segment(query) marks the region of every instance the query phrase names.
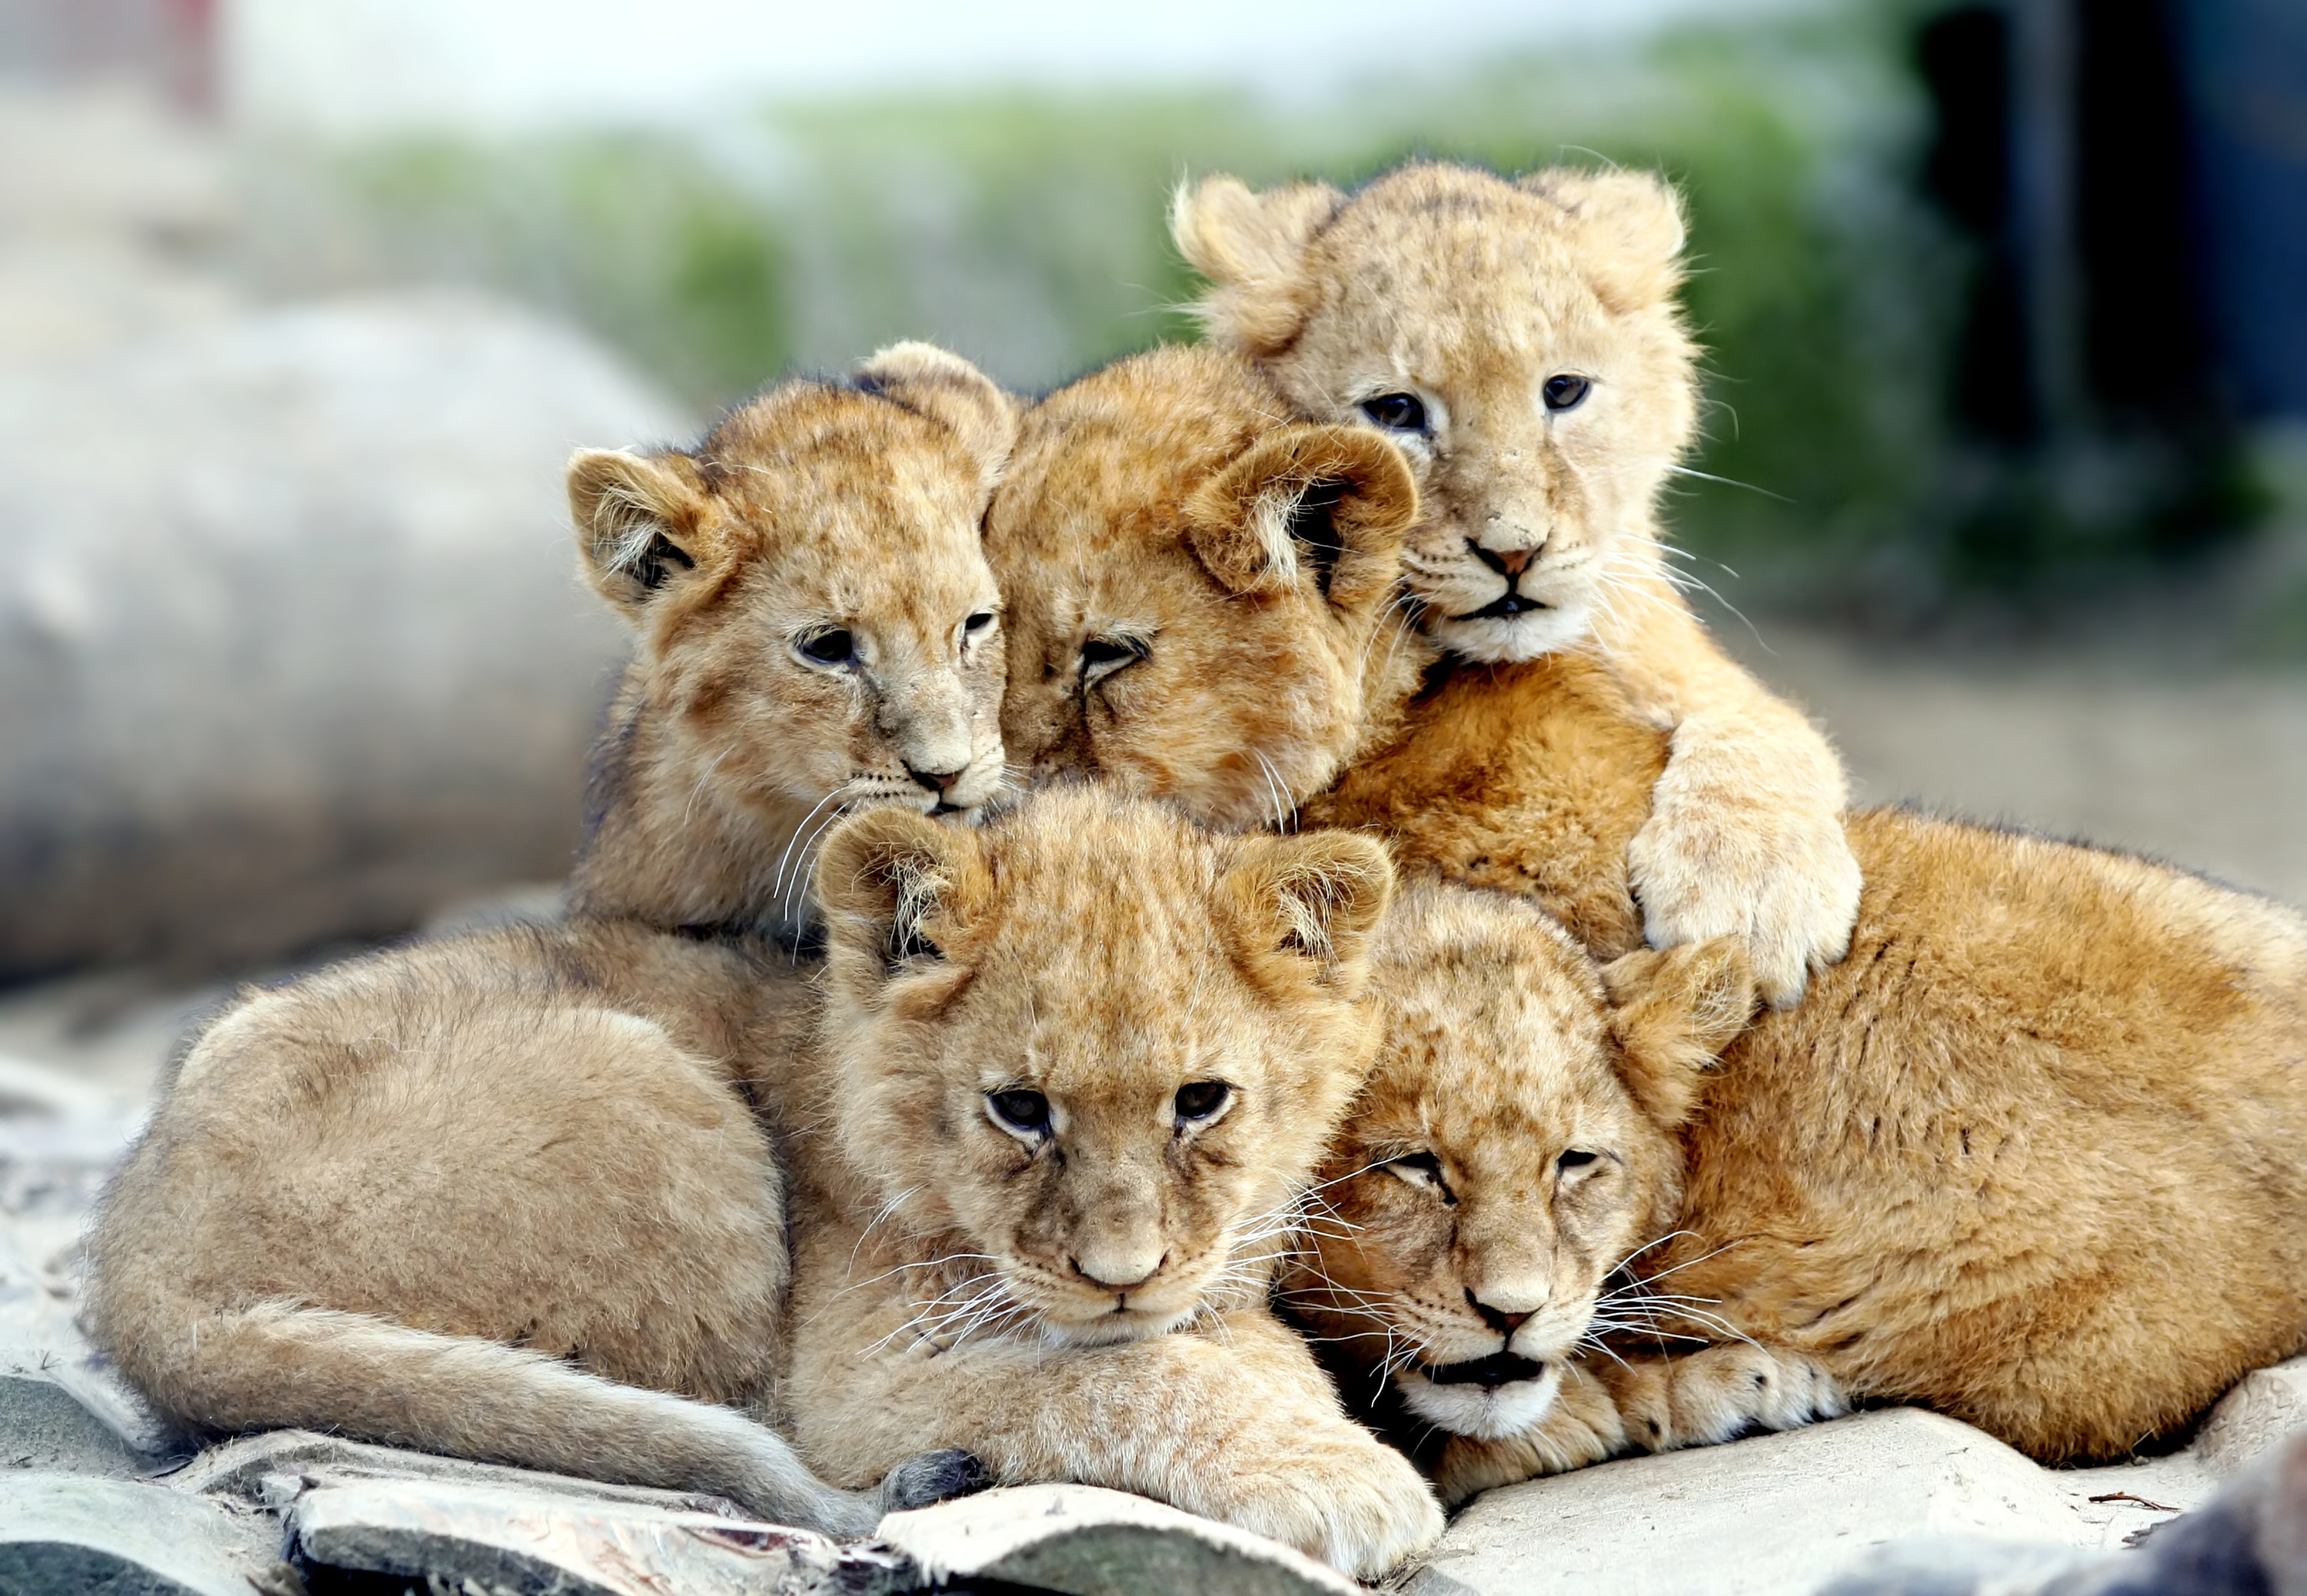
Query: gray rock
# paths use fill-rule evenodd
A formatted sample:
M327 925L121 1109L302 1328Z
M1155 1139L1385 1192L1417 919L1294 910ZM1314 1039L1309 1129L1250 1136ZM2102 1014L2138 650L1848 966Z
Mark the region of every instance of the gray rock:
M1886 1549L1823 1590L1820 1596L2307 1596L2307 1437L2300 1437L2259 1463L2208 1503L2142 1537L2136 1551L2083 1558L2042 1547L1999 1545L1959 1541L1916 1540Z
M134 1478L149 1467L149 1461L61 1384L41 1371L0 1372L0 1469L21 1469Z
M1181 1592L1208 1592L1214 1596L1348 1596L1361 1587L1297 1551L1273 1541L1127 1493L1075 1485L1043 1485L1001 1489L886 1517L877 1532L880 1540L910 1558L931 1583L988 1581L1084 1596L1173 1596Z
M167 1477L167 1483L176 1489L282 1509L309 1490L337 1486L396 1481L483 1487L558 1498L580 1503L624 1505L736 1520L743 1516L734 1505L716 1496L601 1482L369 1444L301 1430L279 1430L232 1439L210 1447Z
M2307 1429L2307 1358L2296 1359L2247 1375L2214 1409L2200 1428L2191 1449L2215 1472L2226 1477L2237 1474L2294 1435Z
M1891 1409L1730 1445L1625 1460L1491 1492L1475 1501L1454 1523L1411 1592L1442 1592L1444 1577L1477 1592L1526 1596L1552 1592L1639 1591L1649 1596L1717 1596L1808 1590L1888 1541L1925 1532L2096 1545L2097 1528L2037 1464L1972 1428L1917 1409Z
M849 1549L810 1532L628 1503L579 1500L563 1492L450 1481L373 1481L308 1489L287 1508L287 1520L297 1557L325 1567L426 1580L433 1589L507 1591L535 1596L750 1596L838 1591L845 1596L892 1596L918 1583L909 1560L872 1549Z
M159 1467L187 1455L181 1438L90 1345L74 1321L68 1281L31 1264L13 1244L9 1226L0 1224L0 1467L83 1469L100 1473L131 1474ZM0 1191L10 1166L0 1158ZM0 1120L0 1126L15 1126L22 1122Z
M0 1472L0 1596L250 1596L258 1581L277 1590L278 1531L267 1519L154 1486L60 1474Z
M689 430L682 416L591 342L527 313L479 299L410 294L251 314L73 365L0 377L0 978L138 952L216 969L333 937L407 928L439 904L495 883L560 876L578 832L583 754L623 647L620 627L577 581L561 476L571 448L664 440Z

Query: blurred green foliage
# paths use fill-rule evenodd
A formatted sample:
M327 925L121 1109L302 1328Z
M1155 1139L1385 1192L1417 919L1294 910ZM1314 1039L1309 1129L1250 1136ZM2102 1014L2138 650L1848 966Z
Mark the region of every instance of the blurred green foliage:
M272 266L284 277L459 278L500 287L589 326L701 408L728 403L790 364L832 369L899 336L944 341L1019 387L1043 388L1131 349L1193 334L1179 306L1195 287L1163 230L1167 192L1183 175L1229 170L1255 183L1314 175L1350 185L1411 155L1471 159L1504 171L1607 161L1660 168L1685 188L1693 218L1688 311L1711 350L1709 438L1694 468L1762 491L1692 480L1673 513L1684 542L1797 581L1925 559L1929 479L1945 456L1936 397L1955 279L1951 247L1908 197L1921 114L1898 10L1857 5L1799 20L1684 30L1636 47L1496 63L1447 77L1382 81L1291 105L1231 92L1006 93L790 107L695 131L571 133L511 143L407 143L270 163Z

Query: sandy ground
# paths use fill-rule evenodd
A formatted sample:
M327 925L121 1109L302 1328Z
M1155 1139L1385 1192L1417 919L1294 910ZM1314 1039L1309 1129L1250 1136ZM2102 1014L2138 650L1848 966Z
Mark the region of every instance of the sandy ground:
M2145 853L2307 908L2307 671L2255 673L2120 668L2089 657L2010 655L1969 661L1885 655L1846 637L1766 619L1752 632L1725 629L1724 639L1760 677L1809 711L1832 736L1851 770L1857 803L1911 802L1966 818L2007 824Z

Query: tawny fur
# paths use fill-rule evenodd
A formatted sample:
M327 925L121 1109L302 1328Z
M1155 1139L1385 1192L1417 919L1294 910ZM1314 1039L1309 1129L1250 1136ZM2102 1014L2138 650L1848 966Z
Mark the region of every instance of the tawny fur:
M768 1412L786 1270L778 1172L731 1075L734 1034L806 917L808 858L816 829L860 804L968 808L1000 781L999 602L978 548L978 520L1015 429L1008 400L970 366L926 346L897 346L865 365L855 386L791 382L733 413L692 453L579 455L570 471L579 544L594 582L635 627L638 647L603 750L595 824L577 871L570 922L384 953L242 1002L202 1036L116 1184L92 1240L91 1326L122 1366L172 1416L213 1430L301 1423L444 1452L726 1493L767 1514L839 1531L868 1529L888 1497L850 1498L815 1482L769 1430L708 1403ZM798 645L834 627L852 634L854 660L810 661Z
M1271 1267L1310 1169L1368 1065L1376 1018L1362 994L1366 944L1392 885L1383 849L1354 836L1213 838L1163 811L1082 789L1048 795L973 832L887 809L845 822L825 843L818 887L829 918L824 1042L814 1053L765 1045L759 1057L795 1066L759 1083L763 1100L788 1105L796 1185L792 1366L785 1399L807 1458L834 1481L866 1481L926 1446L966 1447L1005 1482L1072 1480L1139 1491L1281 1540L1357 1575L1381 1575L1438 1535L1441 1515L1414 1469L1347 1418L1313 1358L1265 1305ZM995 1105L1031 1092L1044 1123L1002 1123Z
M2307 934L2294 913L2166 868L2102 852L1892 812L1851 817L1846 835L1866 879L1852 955L1731 1046L1710 1107L1688 1135L1694 1170L1685 1238L1642 1258L1762 1344L1817 1358L1850 1393L1930 1402L2046 1460L2109 1455L2186 1421L2244 1370L2286 1355L2307 1341L2307 1242L2298 1229L2307 1160ZM1318 679L1334 632L1374 625L1378 600L1346 614L1296 610L1301 644L1270 630L1228 664L1232 609L1205 593L1216 587L1170 504L1248 448L1205 417L1190 457L1139 459L1104 442L1076 461L1063 441L1089 390L1191 415L1238 402L1197 357L1156 353L1063 391L1025 419L1020 462L989 521L989 547L1020 635L1094 639L1125 614L1148 640L1144 656L1099 682L1017 673L1004 718L1020 735L1011 752L1043 769L1102 773L1148 792L1194 795L1205 704L1274 703ZM1603 955L1625 951L1639 921L1624 861L1646 823L1668 738L1587 662L1570 656L1505 668L1455 668L1412 703L1364 694L1375 726L1263 721L1262 769L1316 772L1357 761L1327 795L1305 794L1304 823L1368 828L1392 841L1402 873L1504 885L1569 916ZM1078 550L1023 533L1049 493L1116 535ZM1193 692L1119 690L1167 652L1197 661ZM1182 484L1150 505L1134 491L1145 480ZM1148 422L1149 451L1188 435Z
M1180 190L1171 218L1178 247L1214 283L1200 312L1215 339L1252 359L1303 417L1379 428L1402 447L1417 474L1426 516L1406 543L1404 575L1425 630L1443 649L1467 661L1512 664L1599 638L1601 656L1638 712L1675 737L1650 822L1634 840L1629 864L1651 942L1660 946L1734 933L1748 940L1767 996L1790 1003L1811 969L1841 955L1855 910L1859 880L1836 821L1847 793L1840 764L1821 734L1723 655L1684 603L1659 533L1657 500L1694 435L1696 352L1675 304L1685 228L1676 194L1648 174L1544 170L1511 181L1464 166L1414 163L1349 196L1316 183L1254 194L1234 179L1216 176ZM1546 385L1566 379L1589 385L1569 406L1550 405ZM1414 399L1407 425L1389 412Z

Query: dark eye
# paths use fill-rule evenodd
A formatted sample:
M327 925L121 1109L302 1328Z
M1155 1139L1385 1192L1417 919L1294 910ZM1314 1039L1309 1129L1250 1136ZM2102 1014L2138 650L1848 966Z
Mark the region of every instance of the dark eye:
M1374 423L1389 430L1406 431L1423 431L1427 423L1425 407L1420 400L1412 395L1397 393L1379 396L1363 402L1360 408Z
M1382 1166L1409 1184L1439 1192L1446 1203L1454 1204L1456 1199L1448 1189L1438 1156L1430 1152L1419 1152L1390 1160Z
M1549 378L1541 388L1546 408L1552 413L1565 411L1576 407L1587 397L1591 386L1589 380L1581 376L1564 374Z
M1231 1095L1231 1087L1223 1081L1210 1080L1188 1083L1179 1089L1175 1097L1175 1106L1178 1118L1182 1122L1197 1122L1209 1120L1226 1105Z
M851 632L842 628L829 628L807 635L795 641L794 647L802 656L811 662L825 665L836 665L848 662L854 658L854 640Z
M995 618L993 612L988 610L975 612L967 617L964 624L965 632L974 635L981 632L991 625Z
M1127 637L1091 638L1083 644L1080 653L1081 669L1085 684L1095 681L1147 656L1151 647L1142 640Z
M1599 1155L1587 1151L1573 1149L1563 1152L1557 1158L1557 1169L1565 1173L1595 1164Z
M986 1100L995 1120L1006 1128L1022 1134L1033 1135L1046 1134L1051 1128L1050 1104L1042 1093L1022 1088L1008 1088L988 1094Z

